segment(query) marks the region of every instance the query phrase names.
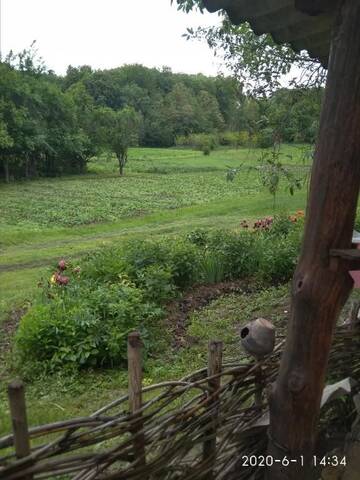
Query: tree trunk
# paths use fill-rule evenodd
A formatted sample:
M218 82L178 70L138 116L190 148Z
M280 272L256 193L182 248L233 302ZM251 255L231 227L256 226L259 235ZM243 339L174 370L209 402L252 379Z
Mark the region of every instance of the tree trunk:
M333 248L350 248L357 203L360 180L360 0L343 0L334 33L326 91L312 175L302 251L299 263L293 279L291 317L288 329L287 340L281 363L278 377L270 395L270 409L269 454L280 460L284 457L298 459L300 455L304 456L305 466L301 468L299 462L285 467L276 462L268 473L268 479L274 480L287 479L295 480L311 479L311 463L328 358L334 329L338 315L352 288L352 281L345 262L330 263L329 250Z
M119 166L119 170L120 176L123 176L124 174L124 169L127 162L127 153L122 153L118 155Z
M30 177L30 165L29 156L27 155L25 155L25 175L26 179L29 179Z
M5 178L5 182L8 183L10 182L9 163L8 159L5 159L4 162L4 170Z

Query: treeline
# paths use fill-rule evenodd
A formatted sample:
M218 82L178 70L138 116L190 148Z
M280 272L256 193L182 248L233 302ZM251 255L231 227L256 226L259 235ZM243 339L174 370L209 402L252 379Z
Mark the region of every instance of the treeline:
M242 144L235 139L258 146L268 146L275 141L296 142L312 142L316 133L322 92L318 90L281 90L268 99L249 98L244 95L240 83L231 77L176 74L166 67L160 70L139 65L128 65L110 70L93 70L90 66L69 67L65 76L57 76L37 61L34 52L30 50L17 55L10 55L0 66L0 175L8 181L13 178L60 175L66 173L81 173L85 171L88 160L105 148L112 151L117 155L121 175L126 164L128 147L132 145L167 147L177 144L191 144L192 135L214 135L225 140L223 145L238 146Z

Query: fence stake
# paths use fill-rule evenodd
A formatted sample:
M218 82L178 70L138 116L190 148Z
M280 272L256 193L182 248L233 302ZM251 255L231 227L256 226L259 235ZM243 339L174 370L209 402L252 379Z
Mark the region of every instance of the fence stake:
M211 425L205 434L208 438L204 441L203 448L203 458L204 462L209 462L211 469L209 468L204 478L211 480L213 477L213 466L215 461L216 449L216 433L217 427L218 409L215 405L220 397L216 393L220 388L221 380L220 376L214 379L210 379L208 382L209 391L212 396L208 406L210 409L213 405L213 412ZM208 377L221 373L222 367L222 355L223 343L220 341L210 341L208 347Z
M30 440L29 436L27 418L25 398L25 391L23 382L20 380L13 380L8 386L8 395L12 424L14 439L15 452L18 459L24 458L30 454ZM29 474L24 477L24 480L32 480L33 476Z
M145 438L143 433L141 433L143 429L142 413L138 411L142 408L142 361L141 354L142 344L139 332L131 332L128 337L128 368L129 390L129 405L130 413L133 414L136 421L132 429L132 433L134 436L134 443L133 441L135 461L144 466L146 462L145 453Z
M254 373L255 392L254 399L255 406L261 408L263 407L263 374L262 367L260 364L259 366Z

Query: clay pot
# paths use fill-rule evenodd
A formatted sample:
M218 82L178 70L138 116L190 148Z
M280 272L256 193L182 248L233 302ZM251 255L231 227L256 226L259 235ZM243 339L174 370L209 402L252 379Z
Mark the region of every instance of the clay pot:
M241 329L240 333L241 339L241 343L245 351L257 358L261 358L269 354L273 351L275 344L275 329L272 323L263 318L259 318L250 322Z

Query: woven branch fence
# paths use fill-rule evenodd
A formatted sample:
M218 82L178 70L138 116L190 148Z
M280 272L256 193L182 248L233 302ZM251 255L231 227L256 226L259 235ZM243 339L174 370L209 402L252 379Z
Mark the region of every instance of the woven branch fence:
M130 479L134 480L171 479L213 479L222 480L263 478L264 468L242 466L241 457L265 454L267 442L267 427L261 421L267 413L266 386L276 379L283 342L278 343L273 353L263 361L243 363L222 360L222 343L214 341L209 343L208 366L177 381L166 382L142 388L141 341L138 333L131 333L128 340L129 393L87 417L75 418L51 424L28 428L23 383L16 381L9 385L9 398L13 429L13 433L0 438L0 479L12 480L54 479L91 480ZM350 373L353 378L360 378L360 331L349 331L345 328L339 328L336 334L330 361L330 368L333 378L342 378Z

